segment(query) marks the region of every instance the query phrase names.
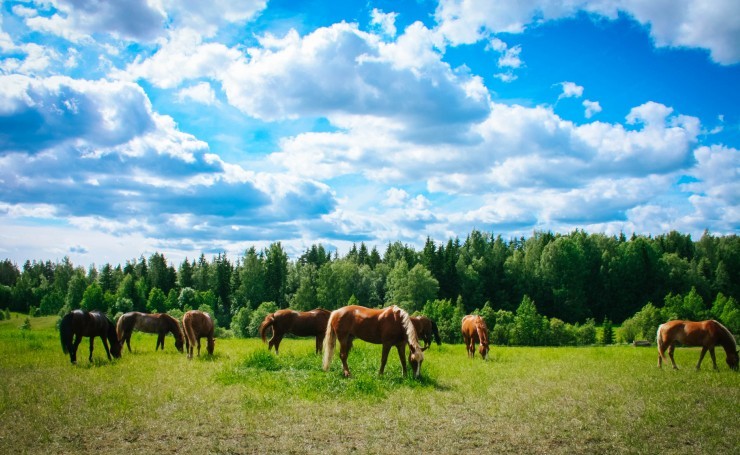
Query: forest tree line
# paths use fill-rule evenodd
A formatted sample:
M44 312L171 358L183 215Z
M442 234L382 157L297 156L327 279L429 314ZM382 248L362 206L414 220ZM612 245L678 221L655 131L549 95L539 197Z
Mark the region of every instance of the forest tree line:
M26 313L59 314L78 308L106 310L111 316L128 311L180 313L189 309L204 307L213 311L219 326L247 334L255 333L246 327L269 309L286 308L305 310L321 307L332 310L351 303L377 308L393 303L413 312L423 312L445 320L441 326L450 325L446 339L455 340L457 316L474 312L485 313L491 325L505 321L499 328L502 343L516 342L514 329L519 313L532 314L548 323L574 328L572 337L578 337L578 328L602 321L631 322L649 306L659 313L653 319L673 315L711 316L718 301L735 318L740 318L737 301L740 297L740 239L737 235L715 236L707 232L698 241L676 231L657 236L588 234L580 230L567 234L536 232L530 237L504 240L501 236L474 230L462 242L458 237L439 244L429 237L420 252L402 242L389 243L382 253L361 243L352 247L344 257L317 244L292 261L278 241L261 250L251 247L234 261L222 253L208 259L204 254L175 266L160 253L127 261L125 265L76 266L66 257L59 262L27 260L21 267L7 259L0 262L0 308Z

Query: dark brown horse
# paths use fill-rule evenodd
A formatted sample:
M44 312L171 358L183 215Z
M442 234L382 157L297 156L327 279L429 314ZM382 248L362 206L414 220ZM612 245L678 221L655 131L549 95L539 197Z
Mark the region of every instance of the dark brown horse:
M259 328L259 332L263 342L266 342L266 335L267 329L271 327L273 333L268 344L268 351L274 346L276 355L278 354L279 346L283 338L286 334L292 334L298 336L316 336L316 341L315 345L317 353L321 352L327 324L330 314L328 310L319 308L305 312L301 312L287 309L279 310L266 316Z
M351 305L333 311L327 324L324 345L323 370L327 371L331 363L337 338L340 344L340 356L345 377L350 377L347 361L354 337L364 341L382 345L382 354L379 374L383 374L389 352L394 345L397 349L404 377L406 373L405 347L408 343L410 349L409 360L416 378L420 375L423 353L418 341L416 332L408 314L403 310L395 305L384 309L371 309L359 306Z
M183 352L184 337L178 321L173 317L165 313L148 314L139 312L129 312L124 314L118 319L117 326L117 333L122 348L125 341L129 351L131 353L130 341L133 331L136 330L147 333L154 333L158 335L155 351L161 347L164 351L164 344L166 333L172 333L175 339L175 346L178 351Z
M412 316L411 320L417 333L418 340L425 342L424 343L423 351L429 348L433 337L438 345L441 345L441 341L437 326L435 322L426 316Z
M739 356L735 339L728 329L715 320L707 320L698 322L674 320L662 324L657 331L657 342L659 355L658 366L662 368L662 363L665 358L665 351L667 350L674 369L678 369L674 359L675 344L680 343L686 346L701 346L702 350L696 368L698 370L707 351L709 351L713 364L714 369L717 369L714 347L719 344L723 347L726 353L726 362L731 369L738 370Z
M488 357L489 346L488 329L485 322L481 316L477 315L468 315L462 318L462 333L469 357L473 358L475 354L475 344L479 342L479 350L481 357L486 361Z
M197 310L192 310L185 313L183 317L183 326L186 338L186 347L188 354L188 359L192 359L194 347L197 345L197 349L198 357L200 354L200 340L203 336L207 338L207 351L209 355L213 354L215 344L214 331L214 324L212 318L208 313Z
M76 364L76 355L78 347L84 337L90 337L90 346L89 361L92 362L94 339L97 335L102 339L108 359L111 360L111 354L116 358L121 358L121 345L119 344L114 324L108 319L106 315L97 311L73 310L62 318L60 325L60 338L64 354L69 353L72 364Z

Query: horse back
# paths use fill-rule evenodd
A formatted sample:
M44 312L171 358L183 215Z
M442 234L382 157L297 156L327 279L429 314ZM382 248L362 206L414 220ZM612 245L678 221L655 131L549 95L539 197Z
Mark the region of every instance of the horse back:
M331 313L325 310L318 309L306 312L294 312L291 318L291 323L290 332L297 336L314 336L323 335L325 331Z
M665 322L660 327L659 333L663 343L670 343L677 342L686 346L705 346L710 347L716 345L719 339L721 329L716 321L710 320L696 322L692 321L676 320Z

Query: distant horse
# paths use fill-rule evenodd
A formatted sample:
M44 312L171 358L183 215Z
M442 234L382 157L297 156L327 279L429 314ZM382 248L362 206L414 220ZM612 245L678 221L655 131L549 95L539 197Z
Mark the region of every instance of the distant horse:
M489 346L488 329L485 322L481 316L477 315L468 315L462 318L462 333L469 357L473 358L475 354L475 344L479 342L479 350L481 357L486 361L488 357Z
M109 361L111 360L111 354L116 358L121 358L121 345L119 344L114 324L108 319L106 315L97 311L73 310L65 315L62 319L60 325L60 338L63 351L65 354L69 353L72 364L76 364L76 355L78 347L81 342L83 337L90 337L89 361L92 362L94 339L97 335L101 338Z
M274 345L276 354L278 354L279 346L283 338L287 334L292 334L298 336L316 336L315 348L317 353L321 352L327 324L330 315L330 311L319 308L305 312L301 312L287 309L279 310L266 316L258 329L263 342L266 342L266 331L271 326L273 334L268 343L268 352Z
M351 305L333 311L327 324L324 342L323 369L327 371L331 363L337 338L340 344L340 356L343 366L344 377L350 377L347 360L354 338L358 338L364 341L382 345L382 354L379 374L383 374L390 350L394 345L398 351L404 377L406 373L405 347L407 343L410 349L409 360L414 372L414 377L419 377L423 358L423 353L418 341L416 332L408 314L403 310L395 305L384 309L372 309L359 306Z
M197 345L197 349L198 357L200 354L200 340L203 336L207 338L207 351L209 355L213 354L215 344L214 333L214 325L213 321L208 313L197 310L192 310L185 313L183 317L183 326L186 337L186 347L188 354L188 359L192 359L193 355L194 346Z
M710 353L714 369L717 369L714 347L718 344L722 345L726 353L726 362L731 369L738 370L739 357L738 350L734 337L726 327L714 320L707 320L699 322L675 320L662 324L657 331L657 342L659 355L658 366L662 368L662 363L665 358L665 350L667 349L674 369L678 369L674 359L674 351L676 342L688 346L701 346L702 350L696 368L698 370L707 351Z
M139 312L129 312L124 314L118 319L117 326L117 333L122 348L125 341L129 351L131 353L130 339L134 329L146 333L156 333L158 336L155 351L161 347L164 351L164 344L166 333L172 333L175 339L175 347L179 352L183 352L184 337L178 321L171 316L165 313L148 314Z
M420 341L423 341L425 346L421 349L424 351L430 347L433 335L437 344L441 346L441 341L437 326L435 322L426 316L412 316L411 320L417 333L417 336Z

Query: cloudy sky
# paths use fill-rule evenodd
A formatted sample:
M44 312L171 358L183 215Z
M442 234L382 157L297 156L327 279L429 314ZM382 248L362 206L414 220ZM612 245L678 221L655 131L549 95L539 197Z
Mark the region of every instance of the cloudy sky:
M120 263L159 251L173 261L225 251L233 260L251 245L261 248L277 240L294 257L316 242L345 254L354 241L380 247L397 240L419 247L428 235L439 242L479 229L512 238L538 231L659 234L675 229L698 238L705 229L717 235L740 232L740 3L735 0L531 0L525 1L469 0L334 1L192 0L30 0L2 2L0 21L0 254L21 264L25 259L58 260L68 255L76 265Z

